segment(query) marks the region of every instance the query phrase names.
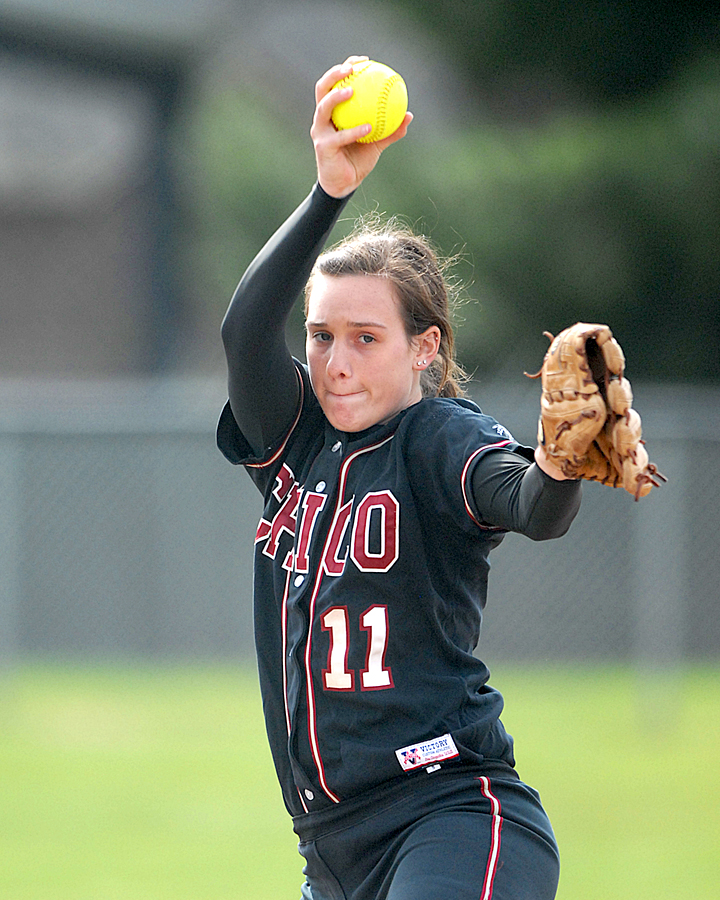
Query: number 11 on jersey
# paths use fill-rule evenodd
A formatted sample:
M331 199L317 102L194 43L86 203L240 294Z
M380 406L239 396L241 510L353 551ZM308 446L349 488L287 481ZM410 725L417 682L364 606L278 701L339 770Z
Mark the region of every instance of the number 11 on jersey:
M387 607L375 604L361 615L359 624L360 630L367 632L367 648L365 668L360 672L360 685L362 690L373 690L393 688L391 669L385 665L385 655L388 643L388 618ZM350 647L350 625L347 607L332 607L321 616L322 629L330 633L330 645L328 655L328 667L323 672L323 685L326 690L351 691L355 690L355 671L348 668L347 664Z

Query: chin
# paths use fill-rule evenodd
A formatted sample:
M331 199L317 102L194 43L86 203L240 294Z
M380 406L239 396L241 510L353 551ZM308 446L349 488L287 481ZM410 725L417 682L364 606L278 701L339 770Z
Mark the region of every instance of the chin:
M354 417L339 418L335 416L327 416L328 420L334 429L343 432L352 433L358 432L370 427L374 423L370 422L366 423Z
M326 415L330 423L336 430L349 433L354 433L366 430L377 424L379 420L372 416L352 414L344 415L327 415Z

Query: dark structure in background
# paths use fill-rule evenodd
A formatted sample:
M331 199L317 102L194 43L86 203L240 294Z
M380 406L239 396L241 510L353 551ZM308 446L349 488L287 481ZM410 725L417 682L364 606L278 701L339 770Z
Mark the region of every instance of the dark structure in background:
M196 59L217 26L218 3L169 0L147 4L97 4L75 0L54 4L27 1L0 4L0 343L0 377L57 374L83 378L159 373L172 361L184 314L183 289L175 277L174 244L179 215L171 154L171 132Z

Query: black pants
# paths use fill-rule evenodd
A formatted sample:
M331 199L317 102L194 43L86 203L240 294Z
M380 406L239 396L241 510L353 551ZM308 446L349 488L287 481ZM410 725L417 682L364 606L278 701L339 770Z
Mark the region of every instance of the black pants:
M300 853L305 857L303 900L552 900L556 894L560 864L552 828L537 793L519 780L514 770L501 764L490 767L445 767L431 774L422 771L321 812L294 818Z

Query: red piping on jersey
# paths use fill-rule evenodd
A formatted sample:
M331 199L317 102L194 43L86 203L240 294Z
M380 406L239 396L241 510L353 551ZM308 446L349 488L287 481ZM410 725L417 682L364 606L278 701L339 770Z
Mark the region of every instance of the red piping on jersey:
M468 499L466 487L466 477L470 466L474 459L481 453L491 449L496 449L504 447L512 442L509 440L504 440L493 444L485 445L474 451L467 461L463 469L462 475L461 486L465 507L468 514L476 525L484 530L503 530L497 529L492 526L484 525L478 521L473 512Z
M335 803L339 803L340 799L335 795L326 782L323 761L319 748L315 707L315 700L311 664L312 630L315 614L315 606L317 597L323 577L323 570L321 565L317 573L309 608L309 626L305 654L305 663L307 690L308 730L312 754L317 769L321 787L325 794ZM394 436L394 433L375 444L359 449L346 458L341 466L338 478L338 491L336 505L333 515L333 524L341 508L350 465L357 457L374 450L391 440ZM333 526L328 531L323 549L322 557L324 560L333 532Z
M288 737L290 737L291 731L291 721L288 698L287 685L287 601L289 592L291 576L292 572L288 569L282 603L282 663L283 693L286 722Z
M291 579L292 572L288 569L282 603L282 657L283 693L287 732L289 738L291 733L291 719L289 709L287 686L287 601ZM299 787L295 786L305 813L309 811Z
M501 842L501 834L503 821L500 802L491 791L490 782L486 776L482 776L477 779L481 784L481 790L484 796L490 801L492 813L491 830L491 842L484 881L480 900L491 900L493 892L494 879L497 872Z
M247 463L248 467L261 469L272 465L284 451L288 441L299 421L303 409L304 397L304 384L299 372L296 367L296 373L299 381L300 393L297 413L281 445L271 458L261 463Z

